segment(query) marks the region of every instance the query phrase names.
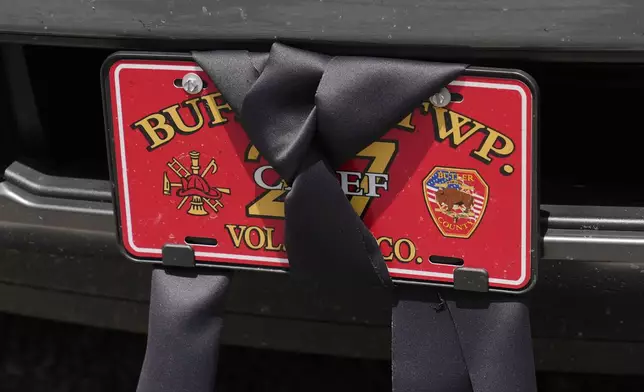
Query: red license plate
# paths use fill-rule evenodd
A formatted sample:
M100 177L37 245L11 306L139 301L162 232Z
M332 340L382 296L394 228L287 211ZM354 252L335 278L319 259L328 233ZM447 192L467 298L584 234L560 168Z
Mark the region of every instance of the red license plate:
M526 290L534 280L537 257L536 144L536 92L530 77L516 70L471 69L448 86L453 102L441 109L426 101L383 136L338 170L338 179L353 206L377 239L392 276L399 282L412 281L446 285L453 282L455 268L462 267L487 270L490 289L518 292ZM251 143L222 96L205 72L187 56L118 54L109 59L103 71L108 138L113 163L112 176L120 241L127 256L140 261L160 262L164 244L187 244L194 248L197 264L212 266L250 266L271 269L288 269L288 258L284 238L284 198L290 190ZM198 74L206 84L204 90L194 96L185 92L179 82L188 71Z

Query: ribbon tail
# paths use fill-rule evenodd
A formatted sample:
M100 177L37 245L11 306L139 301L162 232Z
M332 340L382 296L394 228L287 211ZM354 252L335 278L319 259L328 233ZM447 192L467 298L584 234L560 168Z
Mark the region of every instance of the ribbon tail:
M159 268L153 271L147 347L137 392L210 392L214 391L220 336L223 322L224 302L231 276L225 273L209 274L198 274L192 271L167 270Z
M448 290L441 291L406 286L397 288L398 302L392 312L392 380L394 392L422 392L426 391L441 392L536 392L536 380L528 311L527 306L516 299L489 294L485 297L475 297L470 294Z
M425 287L401 286L396 288L398 302L392 309L392 392L473 392L465 360L459 344L459 339L449 312L437 290Z
M470 375L474 391L517 392L536 392L536 378L528 307L517 298L495 297L491 295L474 300L472 296L463 300L459 299L462 293L450 293L456 299L448 301L448 305Z

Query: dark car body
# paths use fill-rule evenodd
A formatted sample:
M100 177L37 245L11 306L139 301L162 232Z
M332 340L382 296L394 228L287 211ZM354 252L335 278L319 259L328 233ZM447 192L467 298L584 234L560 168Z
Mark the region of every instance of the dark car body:
M0 3L1 88L0 164L4 173L0 187L0 311L129 331L145 332L147 325L150 267L125 260L117 245L105 146L99 73L101 64L111 53L122 49L187 52L192 49L231 49L266 50L274 40L325 53L367 55L465 62L479 66L518 68L530 73L540 87L540 181L542 254L536 287L529 294L537 369L546 370L625 374L644 373L644 312L644 194L642 146L644 137L637 119L644 92L642 74L644 39L638 28L644 5L630 0L628 6L570 4L559 1L461 1L457 8L440 2L387 1L376 3L352 0L299 2L294 0L218 2L27 0ZM224 343L367 358L388 358L390 345L389 310L370 305L346 309L341 298L317 298L314 291L293 285L286 275L237 272L228 305Z

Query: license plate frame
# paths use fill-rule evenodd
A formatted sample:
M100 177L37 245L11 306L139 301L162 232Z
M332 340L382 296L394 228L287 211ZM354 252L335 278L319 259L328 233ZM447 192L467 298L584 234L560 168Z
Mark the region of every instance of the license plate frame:
M521 214L527 216L528 221L522 220L521 226L525 233L522 232L522 253L520 267L521 283L513 287L495 282L506 280L504 276L489 274L489 291L502 292L516 294L523 293L531 289L536 282L540 240L539 229L539 207L537 190L538 180L537 160L538 156L538 128L538 91L535 83L529 75L517 70L469 67L464 74L451 84L452 88L461 81L461 91L466 91L466 84L477 85L482 89L490 87L480 87L496 80L501 84L506 82L512 92L518 92L522 102L522 109L525 113L521 114L522 129L519 133L522 138L522 143L514 143L515 151L509 155L516 154L517 145L521 147L522 160L520 164L523 190L522 199L527 197L528 201L523 201ZM472 159L472 165L465 167L460 167L449 163L440 165L434 163L431 167L425 167L427 173L424 177L422 185L424 201L427 208L425 217L430 234L432 230L440 232L440 238L456 243L469 240L484 230L478 227L491 209L490 204L495 202L500 203L497 198L490 198L489 184L489 177L484 178L479 174L478 163L481 159ZM124 184L122 176L123 171L119 169L125 150L121 149L121 133L128 141L134 137L128 135L143 135L142 131L137 132L130 125L129 134L119 132L119 112L122 118L128 115L116 109L115 86L113 78L115 74L115 68L125 64L131 64L168 65L175 64L188 67L197 65L186 65L195 62L189 54L179 53L122 52L118 52L108 58L105 62L101 72L106 133L110 160L110 177L113 185L112 189L117 227L118 242L124 255L135 261L149 263L162 263L161 254L161 247L158 248L158 256L142 255L132 251L126 241L133 236L126 231L133 218L124 216L124 188L133 188ZM410 253L402 258L407 259L411 254L411 246L416 247L416 253L420 252L411 235L382 235L377 236L384 254L387 261L395 283L420 284L447 287L454 287L454 271L462 267L441 263L435 264L429 260L429 256L437 256L423 254L423 264L429 264L431 269L438 264L441 268L435 273L444 275L440 278L429 276L417 275L413 269L411 274L401 273L407 266L417 264L415 256L406 261L404 266L397 258L397 252L402 252L406 246ZM288 272L288 268L282 265L278 266L250 264L245 261L235 260L234 264L229 261L221 261L215 262L206 260L202 257L204 246L194 245L189 245L195 249L196 261L198 266L278 272ZM474 218L463 215L469 212L464 208L466 204L470 205L469 214L480 215L475 218L477 224L471 231L459 237L461 233L443 232L438 222L445 222L446 217L453 218L455 222ZM445 191L441 195L443 200L447 199L447 203L438 204L436 195L439 190L431 185L442 184L440 176L446 177L452 177L445 189L455 186L457 190L466 193L470 192L474 195L479 196L476 192L483 188L487 188L484 197L485 201L484 206L479 202L480 198L473 199L456 192L452 192L452 198L445 196ZM448 105L443 118L443 129L447 130L454 121L466 121L461 117L451 117L453 112ZM276 218L259 215L253 215L249 220L259 219L263 221L270 220L274 226L264 225L248 225L248 227L271 228L278 230L275 226L280 224ZM463 148L469 140L469 138L454 147L450 136L438 141L438 136L435 137L436 146L443 146L449 144L455 151ZM405 123L405 118L382 139L388 140L387 135L396 131L405 131L405 125L413 126L414 113L421 109L416 109L410 116L409 121ZM192 191L200 186L199 184L190 186L185 184L181 187L171 179L166 180L164 174L164 187L169 181L171 193L175 187ZM236 241L243 245L243 233L228 231L231 243ZM154 113L158 113L160 109L168 108L185 101L190 97L184 92L185 98L178 101L170 99L167 105L158 108ZM200 96L214 92L212 82L201 72L200 74L207 83L207 88ZM437 215L442 215L446 205L459 197L474 201L457 200L457 203L448 208L442 221ZM473 116L470 112L456 113L462 115L476 123L485 124L476 120L478 116ZM190 143L194 145L198 144L196 137L193 142L189 142L191 139L182 134L176 134L182 136L183 144ZM496 125L487 126L481 133L489 132L488 135L495 131ZM464 257L466 269L480 270L479 265L471 266ZM184 153L182 163L185 168L191 159ZM368 200L362 213L372 207L372 199ZM181 90L170 83L167 87L172 89L173 94ZM433 133L437 135L436 131L439 127L437 120L432 120L434 128ZM224 117L229 121L234 121L234 115L227 113ZM445 268L451 269L451 279L444 276L450 272L444 273ZM199 149L186 146L185 153ZM207 117L206 109L202 106L202 117ZM459 97L459 93L451 88L453 96ZM512 174L505 173L504 177L513 179ZM271 243L272 248L279 248L280 244ZM494 161L506 158L494 157L490 155ZM175 244L185 244L185 241L177 240ZM399 242L404 238L409 239L412 245L405 241ZM195 131L194 135L205 133L200 130ZM496 143L492 149L502 149ZM439 256L454 257L454 254L448 255L444 254ZM188 107L178 107L178 113L182 113L181 109ZM361 185L354 188L355 192L360 190ZM401 155L395 155L392 160L393 162ZM474 187L473 191L463 190L467 188ZM263 236L265 237L271 233L264 231ZM255 237L262 236L256 230ZM275 240L275 230L272 234L272 240ZM516 270L516 263L507 263L513 266ZM144 113L136 118L145 118ZM184 214L190 218L195 218L195 216ZM130 98L130 103L138 100ZM435 107L433 117L437 117ZM247 202L243 202L244 207L248 207ZM130 193L128 199L134 199ZM125 157L132 153L126 152ZM395 247L401 248L394 252ZM475 154L472 149L470 155ZM452 181L459 181L454 185ZM382 188L375 191L382 192ZM163 116L168 116L167 111ZM508 136L513 140L513 135ZM216 159L216 164L221 164ZM120 126L122 132L124 126ZM140 165L141 169L146 165ZM131 170L132 165L126 171ZM417 169L413 174L421 170ZM250 249L243 251L248 253ZM205 162L200 169L204 168ZM506 197L505 201L511 200ZM481 141L479 147L483 146ZM239 227L243 225L236 223ZM467 126L464 131L467 133ZM265 256L258 256L260 259ZM392 173L387 173L390 177ZM423 270L419 272L428 272ZM180 72L185 73L182 69ZM429 190L431 187L434 191ZM478 205L478 213L476 209Z

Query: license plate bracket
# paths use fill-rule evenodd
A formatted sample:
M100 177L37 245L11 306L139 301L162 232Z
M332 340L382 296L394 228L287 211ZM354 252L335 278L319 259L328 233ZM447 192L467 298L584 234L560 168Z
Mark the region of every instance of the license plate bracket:
M387 133L338 170L338 177L350 202L377 239L395 282L450 286L477 291L526 292L535 282L538 257L537 144L537 87L529 76L517 70L470 68L447 87L454 101L442 109L425 101ZM191 246L198 266L288 271L288 263L284 240L284 198L289 189L250 143L232 111L205 72L187 54L140 53L119 52L106 61L102 70L105 115L119 242L128 258L143 262L160 263L164 244ZM201 76L206 86L199 94L189 95L176 82L190 71Z

